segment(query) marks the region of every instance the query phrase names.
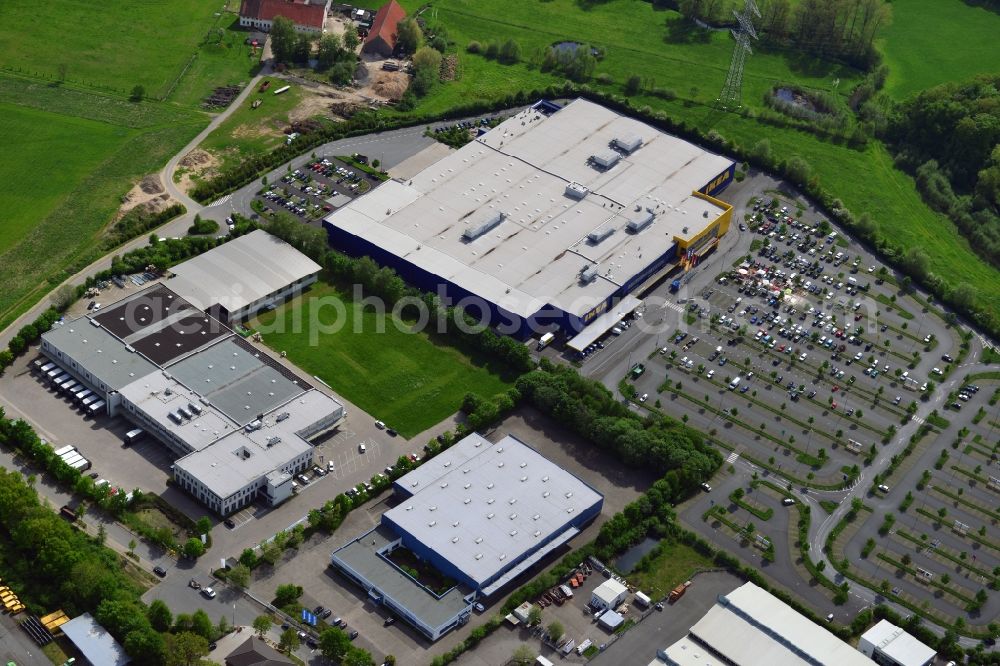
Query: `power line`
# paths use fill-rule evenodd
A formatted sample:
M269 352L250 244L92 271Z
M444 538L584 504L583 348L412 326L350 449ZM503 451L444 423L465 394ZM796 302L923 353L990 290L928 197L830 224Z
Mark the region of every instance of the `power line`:
M753 53L750 44L750 38L758 39L752 20L755 15L758 19L761 15L754 0L746 0L742 13L734 9L734 14L738 23L738 27L731 30L735 43L731 62L722 91L718 100L723 108L737 108L741 106L742 84L744 67L747 55Z

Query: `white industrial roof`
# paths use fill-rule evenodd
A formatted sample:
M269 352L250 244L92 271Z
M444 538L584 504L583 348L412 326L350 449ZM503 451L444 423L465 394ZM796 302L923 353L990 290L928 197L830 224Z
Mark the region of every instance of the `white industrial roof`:
M691 639L685 638L670 646L665 652L667 663L682 666L716 664L721 657L734 666L872 666L874 662L828 631L814 623L766 591L749 582L720 598L718 603L690 629L690 636L714 652L715 659L707 659L704 646L693 650Z
M312 448L298 433L309 429L317 422L338 420L343 414L343 406L336 400L316 390L312 389L266 415L261 421L258 429L250 431L243 429L235 430L206 447L181 458L174 463L177 468L187 471L218 496L224 499L274 470L279 468Z
M478 434L473 433L396 482L398 488L414 494L383 515L386 520L420 539L424 546L434 551L479 584L486 582L554 535L581 513L603 502L603 497L578 478L545 458L529 446L509 434L494 445Z
M620 594L627 591L627 587L615 579L609 579L601 584L594 590L592 594L602 601L605 605L609 605L615 602Z
M884 619L863 634L860 640L862 643L867 642L876 647L884 654L902 666L923 666L935 657L936 651L921 642L903 629Z
M260 299L320 270L320 266L284 241L262 230L255 230L175 266L170 270L177 276L169 281L169 288L200 309L207 310L217 303L230 312L235 312Z
M390 180L327 217L326 223L367 241L520 316L529 317L548 303L580 316L615 292L618 287L682 239L690 239L715 220L725 210L692 194L731 166L731 161L586 100L576 100L549 117L530 109L517 114L489 132L427 168L405 183ZM588 165L589 156L607 149L616 136L640 136L644 145L605 171ZM498 212L505 215L502 223L472 241L462 235L473 224ZM625 232L627 222L647 209L655 212L655 222L638 233ZM590 191L581 201L564 194L569 183L579 183ZM586 238L591 232L612 226L615 233L595 245ZM598 263L600 277L589 283L580 282L579 272Z

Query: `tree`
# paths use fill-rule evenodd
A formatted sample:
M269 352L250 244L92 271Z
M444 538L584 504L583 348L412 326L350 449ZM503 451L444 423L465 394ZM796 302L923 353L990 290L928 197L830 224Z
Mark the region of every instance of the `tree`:
M559 621L552 621L547 627L547 631L552 642L558 642L560 638L564 635L564 627Z
M274 18L270 31L272 51L276 62L291 62L294 55L294 51L296 42L296 34L293 21L283 16L278 16Z
M203 516L196 521L195 526L195 533L199 535L206 534L210 532L212 527L212 523L209 517Z
M350 27L343 35L344 48L351 52L355 52L360 43L360 39L356 30Z
M320 649L324 657L332 661L340 661L347 653L351 645L350 640L346 633L338 627L331 627L322 632L319 639Z
M215 628L213 623L205 611L199 608L192 616L192 631L209 641L213 640L215 633Z
M205 553L205 547L200 538L192 537L185 542L182 550L184 555L191 558L195 558L199 557Z
M131 91L129 99L133 102L138 102L142 101L145 97L146 93L145 88L141 85L135 85Z
M798 185L803 185L807 184L811 176L811 167L804 159L797 155L791 157L786 164L786 173L789 179Z
M522 644L513 652L512 661L515 666L531 666L536 660L535 650L530 646L526 644Z
M764 137L755 143L751 150L751 157L758 162L765 165L770 164L772 155L772 151L770 141Z
M642 84L642 80L640 76L636 74L633 74L627 79L624 90L625 94L629 96L635 95L640 91Z
M65 311L71 304L77 300L76 291L72 285L68 284L63 284L55 291L51 298L51 302L53 307L60 311Z
M363 649L352 645L341 662L341 666L375 666L373 659L370 653Z
M162 600L154 599L150 604L147 610L147 617L152 627L158 631L163 632L168 631L173 621L173 617L169 608Z
M508 64L513 64L518 62L521 58L521 48L518 42L512 39L507 39L500 48L498 59L502 62Z
M272 621L270 617L266 615L261 615L254 619L252 623L252 627L254 631L259 638L263 638L263 636L269 632L272 626Z
M397 24L397 44L405 54L414 54L424 44L424 37L423 32L416 20L412 17L408 17Z
M317 54L317 65L320 70L327 70L345 55L340 38L337 34L332 33L328 33L319 39Z
M257 555L253 548L246 548L241 554L239 558L239 563L251 568L255 566L257 562Z
M538 625L541 621L542 617L542 609L538 606L533 604L530 609L528 615L528 623L530 626L534 626Z
M150 627L132 631L127 634L123 644L127 654L133 659L133 663L152 664L164 663L166 645L163 634Z
M165 634L165 666L194 666L200 663L201 659L209 654L209 645L206 639L196 634L189 632L182 632L175 634Z
M281 607L294 602L303 594L303 587L292 584L283 584L276 587L275 596L275 605Z
M227 580L232 584L242 589L247 588L250 580L251 571L245 564L237 564L227 573Z
M433 48L427 47L422 47L413 56L414 76L411 86L415 94L419 96L425 95L439 78L440 67L442 59L441 54Z
M134 555L135 547L136 549L137 544L136 540L134 538L129 540L128 547L128 552L130 555Z
M289 628L281 633L279 643L279 650L289 654L297 649L300 644L300 640L296 631L294 628Z

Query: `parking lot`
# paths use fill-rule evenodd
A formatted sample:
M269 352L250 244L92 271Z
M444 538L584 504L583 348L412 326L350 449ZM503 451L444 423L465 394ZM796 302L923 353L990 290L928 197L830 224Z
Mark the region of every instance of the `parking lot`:
M319 226L324 216L347 203L353 198L366 192L380 183L379 179L334 156L324 156L316 159L284 175L280 181L261 188L251 205L265 217L280 209L305 221ZM367 163L367 156L358 157Z

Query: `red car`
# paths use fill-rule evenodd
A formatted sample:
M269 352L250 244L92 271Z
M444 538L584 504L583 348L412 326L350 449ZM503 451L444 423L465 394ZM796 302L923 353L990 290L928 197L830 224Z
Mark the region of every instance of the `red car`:
M831 408L835 410L836 408L837 410L837 404L838 403L835 402L831 403Z
M835 385L834 385L832 389L832 393L833 391L834 393L839 391L839 386Z

